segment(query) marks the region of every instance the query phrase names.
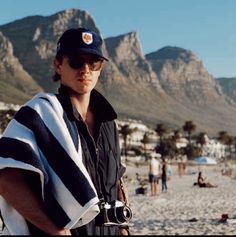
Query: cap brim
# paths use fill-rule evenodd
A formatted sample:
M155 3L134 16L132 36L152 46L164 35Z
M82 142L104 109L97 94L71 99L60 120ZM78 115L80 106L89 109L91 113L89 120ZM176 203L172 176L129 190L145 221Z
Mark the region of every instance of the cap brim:
M78 54L91 54L99 57L105 59L103 60L109 61L108 58L107 58L100 52L99 52L96 50L89 48L82 48L75 50Z

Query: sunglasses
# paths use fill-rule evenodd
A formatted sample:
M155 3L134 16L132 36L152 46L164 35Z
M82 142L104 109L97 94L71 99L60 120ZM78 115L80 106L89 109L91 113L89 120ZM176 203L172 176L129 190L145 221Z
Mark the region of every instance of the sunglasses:
M97 71L101 70L102 66L103 66L103 62L104 60L100 58L86 57L68 57L69 60L68 61L71 68L75 69L79 69L85 65L83 64L87 64L90 70L93 71Z

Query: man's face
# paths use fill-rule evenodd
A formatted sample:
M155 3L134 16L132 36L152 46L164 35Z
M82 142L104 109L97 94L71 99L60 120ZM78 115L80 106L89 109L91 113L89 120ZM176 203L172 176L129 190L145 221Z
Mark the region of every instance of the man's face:
M93 88L95 87L101 72L101 70L103 66L103 59L96 57L92 55L84 55L79 57L71 56L64 56L62 62L60 63L56 58L54 62L54 63L56 71L61 77L61 83L66 86L73 90L75 92L82 95L83 94L90 93Z

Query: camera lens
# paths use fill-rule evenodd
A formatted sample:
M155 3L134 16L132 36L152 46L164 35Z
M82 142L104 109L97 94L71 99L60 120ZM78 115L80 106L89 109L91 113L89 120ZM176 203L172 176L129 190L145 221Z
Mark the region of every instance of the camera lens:
M105 203L105 202L100 205L100 211L99 215L97 215L96 219L96 223L99 225L103 225L107 226L114 225L122 225L129 221L132 217L132 212L130 208L128 206L121 202L115 201L116 202Z
M132 213L131 209L127 206L123 206L121 207L117 207L116 210L116 215L119 222L125 222L129 221L132 217Z
M115 208L111 208L107 210L107 220L111 222L117 223L117 219L116 215L115 211L116 213L116 209Z

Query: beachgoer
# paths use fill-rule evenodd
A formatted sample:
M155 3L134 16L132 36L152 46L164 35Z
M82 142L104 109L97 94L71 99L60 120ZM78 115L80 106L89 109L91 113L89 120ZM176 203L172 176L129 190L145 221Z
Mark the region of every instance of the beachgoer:
M168 180L170 180L172 175L172 170L171 161L169 158L168 163L167 174Z
M157 195L157 187L159 183L160 169L160 163L155 154L151 154L149 164L149 179L151 191L151 196L153 196Z
M167 192L167 182L168 174L167 176L168 168L168 161L165 159L163 159L161 171L161 175L162 187L162 192Z
M187 157L187 156L185 153L182 157L182 175L185 175L186 171Z
M183 173L183 165L182 158L180 155L177 159L177 170L179 177L182 177Z
M37 235L41 234L60 235L128 235L128 226L127 222L131 216L130 209L126 208L127 202L127 193L122 178L126 168L121 164L119 142L117 126L115 122L117 114L109 103L98 91L94 89L104 64L107 60L102 51L103 40L98 33L84 28L67 29L59 39L54 63L55 73L53 80L61 82L57 93L39 93L22 107L9 124L0 141L0 205L4 226L3 233L15 235ZM129 214L121 219L107 220L106 211L111 209L110 213L115 213L118 206ZM110 225L104 225L108 222L114 222Z
M205 176L205 179L202 175L202 173L203 172L199 171L198 176L197 183L199 186L200 187L217 187L217 185L213 185L212 183L206 181L207 178Z

